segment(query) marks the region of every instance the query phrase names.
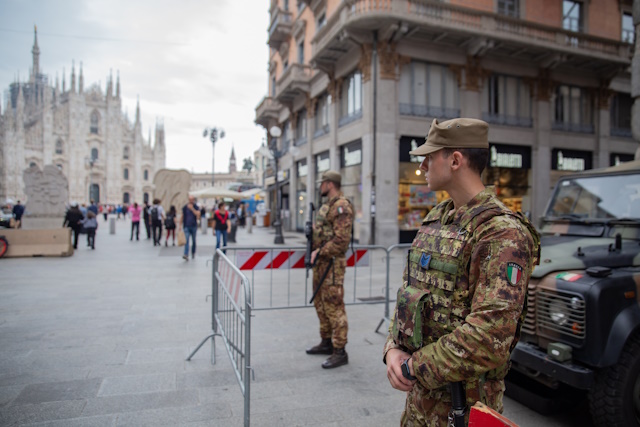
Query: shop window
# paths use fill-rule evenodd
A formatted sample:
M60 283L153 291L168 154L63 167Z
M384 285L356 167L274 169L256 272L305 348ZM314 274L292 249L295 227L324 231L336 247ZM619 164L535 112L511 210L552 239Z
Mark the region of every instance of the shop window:
M342 83L340 105L340 117L339 126L342 126L352 122L362 117L362 78L360 72L355 72L345 79Z
M129 159L130 154L130 150L128 146L125 146L123 150L123 159L127 160L128 159Z
M501 15L517 18L519 17L519 0L498 0L497 5L497 13Z
M91 113L90 120L90 133L93 134L98 134L99 132L99 114L96 110Z
M329 150L324 152L320 153L315 156L315 163L316 181L315 196L316 206L319 206L321 199L319 191L320 183L319 181L323 173L331 168L331 164L329 156Z
M483 89L483 108L482 115L484 120L490 123L504 125L532 127L530 86L524 83L521 78L501 75L492 75L487 79L487 83Z
M123 172L123 176L124 180L128 180L129 178L129 170L128 168L124 168Z
M633 101L630 95L625 93L616 93L611 102L610 113L611 111L611 121L610 134L613 136L628 137L632 137L631 128L631 110L633 103Z
M329 118L329 108L331 101L331 96L327 94L323 94L318 100L316 105L315 116L314 120L315 120L314 126L315 128L314 134L314 138L316 138L329 133L330 129Z
M63 153L63 141L60 139L59 138L56 142L55 147L55 154L60 155L64 154Z
M622 33L621 37L623 42L633 44L635 39L635 33L632 14L629 12L624 12L622 16Z
M565 85L558 85L553 97L554 113L554 121L552 125L552 129L572 132L593 133L594 129L592 121L593 115L592 98L586 89L580 87Z
M306 178L308 174L308 169L307 160L304 159L296 163L297 180L296 199L297 206L296 207L296 229L303 232L305 223L308 217L309 207L309 202L307 192Z
M306 109L303 109L298 112L296 119L295 140L295 146L306 144L307 140L307 113Z
M416 61L410 63L402 67L399 85L399 111L401 115L407 115L423 117L436 117L442 119L460 117L459 94L457 79L447 66Z
M358 241L360 234L360 225L362 217L362 144L361 139L353 142L340 146L340 171L342 178L341 189L345 197L351 201L354 212L354 218L353 231L354 239Z

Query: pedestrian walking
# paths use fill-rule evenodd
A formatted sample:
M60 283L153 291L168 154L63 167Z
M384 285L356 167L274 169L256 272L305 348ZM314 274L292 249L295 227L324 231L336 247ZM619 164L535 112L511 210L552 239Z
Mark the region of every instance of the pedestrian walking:
M525 313L523 307L530 275L539 258L539 235L523 214L512 212L500 201L492 190L484 187L481 175L488 161L488 124L480 120L460 118L441 122L433 121L425 143L409 154L425 157L420 166L432 191L447 191L450 198L437 205L424 219L407 257L407 262L383 353L391 386L406 393L406 405L401 418L401 426L446 426L452 407L452 392L466 397L467 409L479 401L502 413L503 407L504 376L508 373L510 352L515 346Z
M182 209L182 218L181 225L185 234L186 242L184 248L183 259L188 261L189 247L189 240L192 239L191 255L192 259L195 257L196 247L196 239L198 224L200 218L201 212L198 206L195 202L194 196L189 196L187 204Z
M223 247L227 245L227 237L229 232L231 228L231 223L229 219L229 212L225 208L225 204L223 201L218 203L218 208L214 213L213 217L214 221L214 232L216 236L216 249L221 248L221 242Z
M131 217L131 234L130 239L132 242L135 233L136 240L139 241L139 229L141 213L142 209L135 201L130 209Z
M92 211L95 215L98 215L98 207L95 202L95 200L91 199L90 201L90 205L88 208L88 210Z
M96 215L92 210L88 210L86 219L81 220L83 233L87 233L87 242L89 247L93 250L95 249L95 237L98 226Z
M352 235L353 220L354 216L351 203L346 199L341 191L341 175L335 171L327 171L323 173L320 188L321 196L328 198L318 211L313 232L313 251L311 255L311 263L315 265L313 271L313 289L315 297L313 301L319 321L321 342L317 345L306 350L306 354L322 354L331 356L322 363L322 368L329 369L338 367L348 363L348 355L345 350L348 330L348 321L344 301L344 290L343 286L346 263L345 255Z
M163 221L165 219L165 215L163 207L161 205L161 200L157 198L153 200L153 204L149 210L149 214L151 223L154 246L161 246L161 242Z
M22 228L22 223L21 218L23 217L24 211L25 209L20 200L17 200L17 203L13 206L12 211L12 215L15 222L14 227L17 229Z
M169 210L164 221L166 232L165 248L168 245L169 237L172 236L172 246L175 246L175 240L176 218L177 214L175 206L171 205Z
M84 217L78 206L78 202L72 202L70 206L65 215L63 223L63 227L68 227L72 229L73 233L73 248L77 250L78 238L82 228L82 224L80 221L84 219Z
M144 202L143 213L143 219L147 236L147 239L151 239L151 230L150 211L150 207L149 203L146 201Z

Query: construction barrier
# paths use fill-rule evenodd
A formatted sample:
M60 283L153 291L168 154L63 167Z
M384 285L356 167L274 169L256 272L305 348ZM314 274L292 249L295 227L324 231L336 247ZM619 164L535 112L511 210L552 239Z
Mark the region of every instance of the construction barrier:
M250 373L253 374L250 362L251 312L252 304L249 280L225 255L219 248L215 253L213 258L212 281L212 305L212 333L202 340L186 360L189 361L210 338L212 344L211 363L215 365L215 336L221 337L225 346L244 398L244 426L248 427L250 423Z

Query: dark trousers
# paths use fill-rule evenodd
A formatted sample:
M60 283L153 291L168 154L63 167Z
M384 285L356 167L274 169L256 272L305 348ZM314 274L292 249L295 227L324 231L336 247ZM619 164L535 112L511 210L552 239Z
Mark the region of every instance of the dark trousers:
M94 229L88 229L86 230L87 234L88 244L92 249L95 249L95 238L96 230Z
M160 243L162 236L162 223L159 221L153 221L152 226L152 232L154 243L154 245L160 245Z
M77 249L78 244L78 240L79 236L81 233L81 228L72 228L74 236L73 239L73 245L74 249Z
M144 220L145 230L146 228L147 239L150 239L151 237L150 221L147 219L148 220Z
M132 222L131 231L131 235L130 240L133 240L134 233L134 229L135 231L136 240L139 240L139 226L140 222L138 221L134 221L136 222Z

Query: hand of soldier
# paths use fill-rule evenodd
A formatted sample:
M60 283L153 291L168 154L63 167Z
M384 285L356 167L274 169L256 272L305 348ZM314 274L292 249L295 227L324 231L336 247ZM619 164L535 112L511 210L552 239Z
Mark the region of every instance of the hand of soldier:
M313 266L319 250L318 248L311 253L311 257L310 261Z
M411 390L416 381L416 380L411 381L403 376L401 365L404 360L411 358L411 355L399 349L391 349L386 353L387 376L392 387L398 390L405 391ZM412 363L408 363L411 375L415 375L413 371Z

